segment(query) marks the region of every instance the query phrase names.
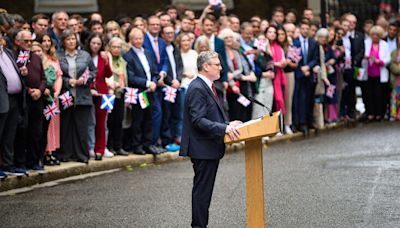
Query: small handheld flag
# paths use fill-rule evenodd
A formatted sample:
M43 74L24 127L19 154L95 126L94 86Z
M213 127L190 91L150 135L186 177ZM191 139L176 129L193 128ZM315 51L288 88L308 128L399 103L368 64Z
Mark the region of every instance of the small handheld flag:
M246 107L250 105L251 103L252 102L245 97L246 96L240 95L238 99L237 100L242 106Z
M133 104L137 104L138 94L137 96L138 89L132 88L128 88L128 87L124 89L126 90L125 97L125 103Z
M84 72L81 76L80 79L81 77L84 81L84 84L86 84L89 78L90 72L88 67L87 67Z
M16 61L17 64L21 64L26 65L28 61L30 53L29 51L22 51L22 49L19 53L18 57Z
M60 113L60 111L56 103L53 101L52 103L46 106L46 107L43 111L44 117L45 115L46 120L50 120L51 119Z
M326 96L330 98L333 98L335 92L336 86L331 84L327 89Z
M296 63L298 63L301 59L302 58L301 55L301 48L298 48L294 46L289 46L288 49L288 58L292 60Z
M163 90L165 91L165 95L164 100L165 100L171 103L175 103L175 101L177 94L176 95L177 89L173 88L169 86L168 86Z
M143 92L139 93L139 102L142 109L143 109L147 108L150 104L149 100L148 99L147 94L144 90Z
M61 95L60 95L59 99L61 100L61 103L63 107L63 111L64 110L72 106L73 104L73 98L70 93L71 92L67 91L66 92Z
M106 94L108 95L102 95L102 97L100 109L108 110L112 110L113 108L114 103L115 99L115 95L110 95Z
M355 67L354 72L354 79L362 81L367 79L364 79L364 74L365 70L363 68Z

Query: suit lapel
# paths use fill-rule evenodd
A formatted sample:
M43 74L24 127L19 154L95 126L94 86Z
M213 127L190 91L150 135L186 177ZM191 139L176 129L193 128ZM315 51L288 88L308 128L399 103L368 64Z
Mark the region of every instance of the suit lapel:
M228 120L222 107L218 99L217 98L210 89L206 83L206 82L202 81L204 80L200 78L198 78L201 82L203 86L216 103L220 111L223 116L224 119L227 120Z
M132 55L133 58L136 63L136 67L137 65L143 73L145 76L146 74L146 73L143 66L142 65L140 60L139 57L138 57L133 49L129 50L131 51Z

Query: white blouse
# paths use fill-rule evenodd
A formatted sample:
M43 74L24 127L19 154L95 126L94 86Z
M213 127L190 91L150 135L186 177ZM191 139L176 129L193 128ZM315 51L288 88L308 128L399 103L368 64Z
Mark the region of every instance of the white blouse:
M198 73L197 66L197 61L198 53L192 49L185 53L181 52L182 59L183 63L183 73L186 74L190 75L194 75L194 77L189 78L184 75L181 82L181 86L182 88L186 88L189 86L190 82L196 78Z

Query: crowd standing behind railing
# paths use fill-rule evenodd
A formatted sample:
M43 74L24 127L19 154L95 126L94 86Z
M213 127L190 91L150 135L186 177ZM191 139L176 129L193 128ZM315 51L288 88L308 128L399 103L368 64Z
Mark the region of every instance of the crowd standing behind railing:
M198 75L196 60L200 51L215 50L219 55L222 68L220 79L215 82L215 88L221 105L230 119L245 121L265 115L268 109L282 112L284 119L284 133L289 134L300 131L307 136L311 128L322 128L326 125L334 125L340 120L353 121L357 118L367 121L400 120L400 57L398 25L397 19L378 14L376 21L366 20L362 27L364 31L356 31L357 17L350 12L330 21L327 28L322 28L311 9L305 9L300 15L293 9L286 11L281 7L276 7L270 15L251 15L250 20L242 20L234 15L226 15L226 7L222 4L220 8L208 5L197 19L191 10L180 11L172 5L147 17L124 17L106 22L99 13L93 13L87 19L78 14L71 15L64 11L55 12L49 17L42 13L26 19L2 9L0 15L0 150L1 158L0 179L9 175L24 176L28 170L44 172L44 166L58 165L62 162L75 161L87 163L91 157L98 161L115 155L124 156L130 154L157 154L178 150L182 131L183 105L186 91L193 79ZM365 112L356 111L356 87L360 87L362 100L365 106ZM267 109L253 103L254 98L264 104Z

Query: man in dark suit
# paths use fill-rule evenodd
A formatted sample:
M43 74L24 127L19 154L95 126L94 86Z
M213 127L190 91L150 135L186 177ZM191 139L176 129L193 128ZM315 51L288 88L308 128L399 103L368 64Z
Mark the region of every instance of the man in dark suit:
M217 53L213 51L201 52L197 61L199 73L198 77L190 84L187 92L184 107L183 132L180 153L181 156L189 156L193 164L194 173L195 173L192 192L192 227L207 227L209 215L209 209L219 161L224 155L225 150L224 135L227 134L233 139L237 139L239 135L238 126L242 123L239 121L234 121L229 123L222 107L219 103L214 84L214 81L220 78L221 64Z
M17 176L25 176L26 170L14 166L14 142L17 129L19 123L22 118L23 111L26 107L25 98L25 88L23 76L28 74L26 67L19 69L14 61L15 57L11 50L4 47L5 43L1 33L0 36L0 148L2 164L1 170L3 170ZM0 176L6 177L5 176L0 174Z
M319 64L318 49L318 45L314 39L308 37L310 25L308 20L305 19L300 22L300 36L293 41L294 46L301 49L301 55L302 57L295 72L295 87L293 101L293 122L296 127L306 135L309 133L309 127L311 127L313 122L313 117L314 95L316 83L313 74L313 68Z
M156 89L156 85L158 77L158 73L156 64L150 52L143 48L143 44L144 34L140 29L134 28L129 33L129 41L132 47L123 57L127 63L128 85L130 87L138 88L139 92L147 91L147 96L150 103L149 107L142 109L139 103L132 105L132 123L129 131L124 133L124 149L130 151L132 148L135 154L143 154L147 153L154 154L158 154L159 152L152 144L152 110L154 103L154 98L153 94Z
M350 119L354 119L356 116L356 108L355 110L356 102L356 97L355 88L357 84L363 87L363 83L358 83L354 78L354 71L355 67L361 67L364 56L364 51L365 47L364 42L364 37L362 33L355 30L357 23L357 18L352 14L347 14L344 20L348 22L348 29L347 31L346 26L342 26L347 33L343 39L345 45L347 39L350 44L350 52L351 64L349 67L345 67L343 74L343 79L346 83L346 87L343 89L342 100L342 109L344 116ZM349 46L346 44L345 48ZM363 98L367 98L364 95Z
M146 32L143 45L144 49L149 50L153 57L156 61L157 69L159 76L158 85L154 95L153 118L153 123L152 144L161 152L166 151L158 146L157 142L160 136L162 119L162 111L163 91L162 91L165 78L167 76L168 68L168 58L166 50L166 44L164 40L160 37L161 25L160 19L156 16L153 15L148 18L148 32Z
M163 99L162 100L162 114L161 136L162 146L169 151L175 151L179 150L179 146L174 143L174 139L178 137L178 125L181 120L180 110L180 99L179 88L183 73L183 63L179 48L175 47L174 43L175 37L175 30L171 25L163 27L162 32L162 36L166 43L167 44L166 49L168 60L169 65L167 75L164 79L165 84L177 90L174 104ZM165 93L162 94L165 96Z

